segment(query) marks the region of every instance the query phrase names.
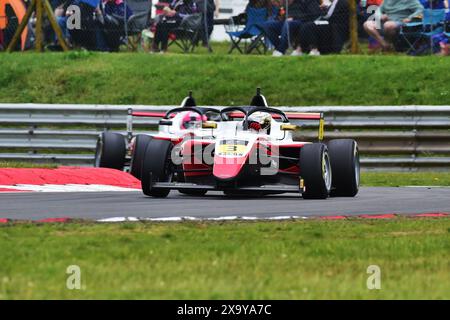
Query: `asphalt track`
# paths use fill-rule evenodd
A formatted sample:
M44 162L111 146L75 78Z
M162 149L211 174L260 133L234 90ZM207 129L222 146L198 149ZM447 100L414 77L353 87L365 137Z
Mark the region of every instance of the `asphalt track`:
M260 218L286 216L322 216L345 215L382 214L416 214L434 212L450 212L450 188L437 187L433 188L418 187L389 188L385 187L366 187L361 189L356 198L330 198L326 200L304 200L298 195L290 194L257 198L228 198L217 192L212 192L203 197L191 197L172 191L168 198L160 199L145 197L141 192L82 192L50 193L28 192L0 193L0 218L35 220L47 218L62 217L89 219L101 219L115 217L129 217L152 218L188 216L199 218L224 217L231 216L250 216Z

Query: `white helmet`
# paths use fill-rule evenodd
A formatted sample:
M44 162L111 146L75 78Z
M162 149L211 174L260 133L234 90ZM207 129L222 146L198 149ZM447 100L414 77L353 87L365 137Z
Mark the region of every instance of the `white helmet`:
M271 114L266 112L259 112L259 111L251 114L248 118L248 123L249 129L252 129L258 131L262 129L268 129L270 126L272 118Z

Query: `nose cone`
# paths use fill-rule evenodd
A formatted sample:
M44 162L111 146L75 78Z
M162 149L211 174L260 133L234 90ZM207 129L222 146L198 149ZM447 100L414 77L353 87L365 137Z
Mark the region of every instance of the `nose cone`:
M237 157L227 157L215 156L214 159L213 175L217 178L223 180L227 180L235 178L238 176L247 159L247 156Z

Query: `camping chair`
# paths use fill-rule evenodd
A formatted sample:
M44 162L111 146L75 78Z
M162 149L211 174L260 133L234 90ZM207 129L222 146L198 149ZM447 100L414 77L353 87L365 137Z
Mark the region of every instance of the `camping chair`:
M179 27L170 32L171 34L169 46L173 44L177 45L184 53L193 52L198 43L199 37L203 26L202 23L202 13L195 13L184 17L179 26Z
M267 49L263 39L264 35L259 25L263 23L267 20L267 8L258 8L248 7L246 10L246 20L245 27L241 30L233 30L236 20L238 23L239 16L231 18L232 26L226 27L226 32L229 36L231 41L231 45L230 49L228 53L232 53L233 50L236 49L241 53L250 53L256 49L260 53L262 53L260 49L262 47L265 54ZM247 43L245 43L244 52L240 46L240 42L243 40L250 40L250 44L247 48Z
M133 14L129 16L125 25L124 16L114 14L108 15L104 15L104 21L102 29L105 35L105 39L108 46L112 51L117 51L121 45L126 45L131 51L136 51L141 38L141 32L149 23L151 12L152 0L126 0L126 5L132 10Z
M128 48L133 51L136 51L141 39L142 31L150 25L152 2L152 0L127 0L127 4L131 9L133 11L133 15L130 16L127 22Z
M445 9L425 9L423 13L423 17L422 21L418 22L412 22L403 24L400 28L399 36L405 41L408 47L407 52L409 54L414 54L418 53L416 48L417 44L425 39L429 39L433 36L443 31L443 25L445 18Z

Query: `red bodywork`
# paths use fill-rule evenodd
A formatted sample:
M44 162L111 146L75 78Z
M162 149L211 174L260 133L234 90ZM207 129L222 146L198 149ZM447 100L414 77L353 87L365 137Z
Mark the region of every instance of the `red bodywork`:
M246 184L251 184L254 180L256 185L265 179L258 175L252 175L252 170L259 170L258 165L249 164L249 157L256 152L266 152L266 154L279 159L278 168L278 172L275 177L270 178L275 179L277 183L286 183L290 185L298 185L298 180L300 169L298 164L298 160L300 149L304 146L304 142L281 143L275 145L266 140L259 140L259 137L251 148L250 151L241 156L225 157L212 153L213 163L205 163L202 156L205 149L214 150L216 140L212 139L200 139L184 140L183 137L170 137L162 135L157 135L152 138L157 139L171 140L174 146L180 146L183 161L180 166L183 176L182 180L179 181L204 185L208 185L214 183L214 181L223 181L224 183L242 181ZM300 113L288 112L284 114L290 119L301 120L322 120L322 113ZM165 118L166 112L140 112L136 111L131 113L133 116L144 117ZM241 112L234 111L227 114L229 118L243 118L246 116ZM273 114L273 119L281 119L281 115ZM176 115L171 113L168 117L172 118Z

